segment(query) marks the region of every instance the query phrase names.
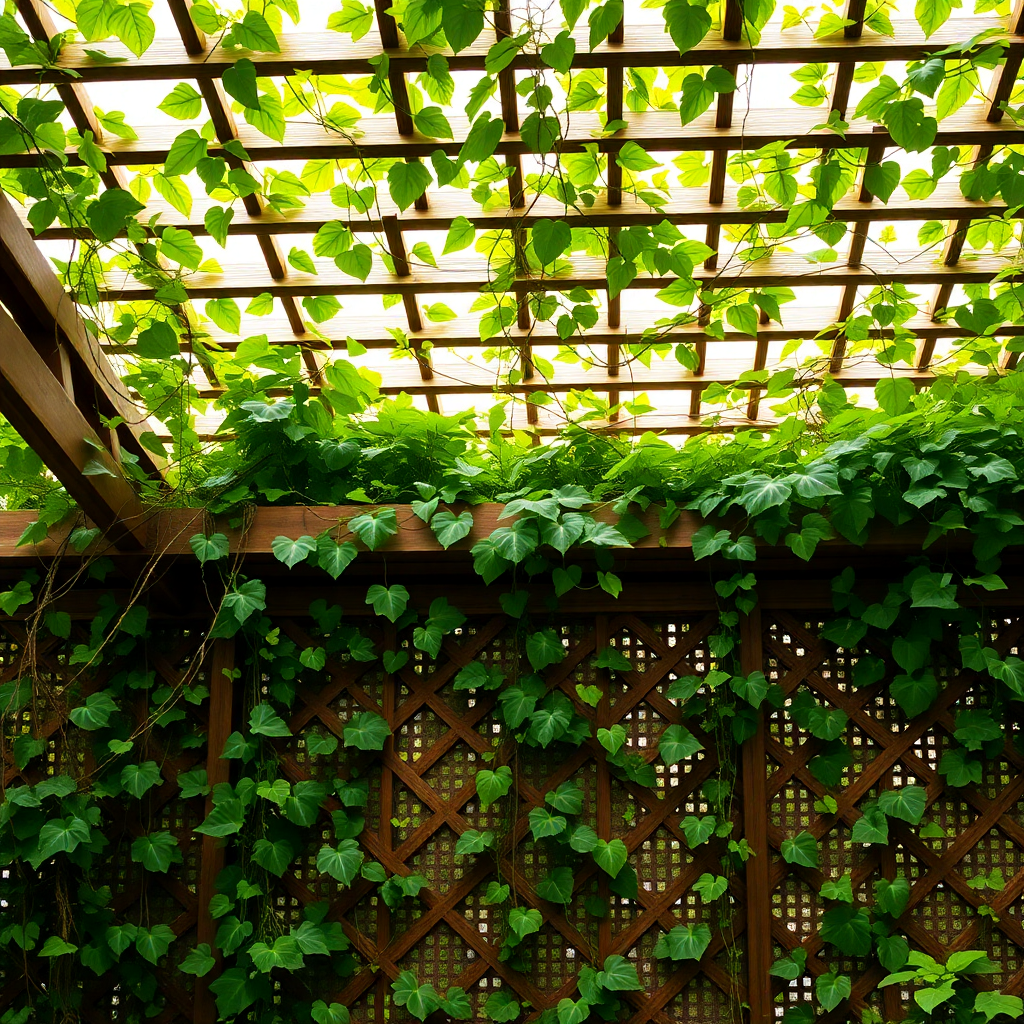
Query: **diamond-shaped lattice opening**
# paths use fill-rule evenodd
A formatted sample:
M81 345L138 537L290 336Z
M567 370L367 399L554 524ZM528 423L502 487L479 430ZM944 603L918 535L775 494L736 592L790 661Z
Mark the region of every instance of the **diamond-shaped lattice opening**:
M739 1001L734 994L723 989L703 973L697 973L665 1007L665 1016L671 1021L738 1021L740 1017Z
M877 854L872 853L873 848L864 849L863 844L853 844L851 828L843 824L837 824L818 841L819 861L821 870L827 879L831 876L834 880L858 866L866 859L872 858L877 862Z
M816 931L822 914L826 908L825 901L802 880L789 874L771 894L771 908L773 916L802 941Z
M455 912L462 915L467 921L478 937L477 946L501 944L503 935L502 931L508 904L493 904L486 902L485 897L488 890L488 882L483 882L472 889L457 905Z
M414 855L407 863L412 872L427 877L431 889L439 893L445 893L458 884L465 874L467 858L455 858L457 838L454 832L446 826L442 826Z
M910 913L914 923L925 930L945 946L951 945L964 930L976 920L976 912L966 901L940 881Z
M432 710L424 707L415 712L400 728L395 736L395 749L397 756L413 765L426 755L436 743L445 738L448 732L448 726Z
M455 985L462 974L472 963L476 955L466 941L446 923L442 922L429 931L399 962L399 969L414 971L420 984L432 983L439 992L444 993L450 985Z
M809 828L816 816L814 808L815 795L796 782L788 782L769 802L769 819L773 825L787 833L789 837Z
M661 827L639 845L631 860L638 876L638 886L658 898L675 887L680 876L695 858L683 841L666 828Z
M430 818L434 809L421 800L419 796L403 786L397 784L393 795L391 824L393 841L396 846L404 842L424 822Z
M991 898L1003 890L1006 884L1024 868L1024 850L997 827L992 827L964 856L959 863L959 872L980 892Z
M930 839L930 846L940 852L945 852L974 821L977 814L965 800L959 799L952 793L946 792L939 796L928 809L928 816L931 822L943 830L944 836Z
M812 1004L814 997L814 978L804 972L798 978L791 980L772 977L771 981L773 996L773 1018L779 1021L787 1011L795 1007ZM772 961L774 962L790 956L791 951L788 947L784 948L777 943L773 943Z
M545 924L537 934L532 954L532 969L529 976L535 987L545 993L551 993L559 989L571 978L575 978L581 968L586 965L587 959L559 932L549 924Z
M460 741L444 753L422 776L424 782L438 797L446 802L453 802L456 795L468 785L470 793L475 793L474 779L477 769L483 766L476 752L466 744Z

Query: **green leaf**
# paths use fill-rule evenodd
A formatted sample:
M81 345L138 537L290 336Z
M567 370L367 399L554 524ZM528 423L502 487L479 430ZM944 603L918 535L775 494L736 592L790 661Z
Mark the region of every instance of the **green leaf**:
M312 536L304 535L293 541L286 536L276 536L271 543L271 550L277 560L285 564L289 569L313 555L317 550L317 542Z
M159 767L155 761L147 761L137 765L128 765L123 768L120 777L121 784L133 797L140 798L149 790L163 781Z
M375 514L363 514L352 519L348 524L349 529L372 551L376 550L398 532L397 516L394 508L382 508Z
M822 940L830 943L846 956L854 957L865 956L872 950L872 936L869 912L865 907L837 906L825 912L821 919L819 933Z
M473 528L474 520L472 513L468 510L461 512L458 516L446 509L442 509L432 517L430 525L433 532L438 541L445 550L467 537Z
M368 589L365 603L372 605L376 614L386 617L392 622L396 622L406 609L410 595L406 588L398 583L386 588L379 584L374 584Z
M337 579L341 574L356 557L358 553L357 547L350 541L336 542L327 535L321 535L316 541L317 565L329 574L333 579Z
M682 725L671 725L664 730L659 741L659 754L667 764L674 765L685 759L689 758L704 748L700 741Z
M269 737L291 737L291 732L288 726L268 703L261 703L252 709L249 719L249 728L252 733Z
M491 993L484 1005L484 1013L488 1019L497 1024L510 1024L518 1018L522 1011L520 1003L516 1000L511 992L506 989L499 989Z
M906 785L898 789L882 791L879 795L878 806L883 813L890 817L895 817L915 825L919 824L924 814L927 804L927 795L924 787L913 785Z
M883 378L875 387L875 394L876 400L881 408L890 415L899 415L908 409L915 394L914 384L906 378Z
M608 991L640 991L643 987L639 979L636 967L630 963L622 955L609 955L604 961L603 969L598 975L597 984Z
M221 559L229 553L230 548L228 539L224 534L214 533L208 537L197 533L191 537L189 542L192 549L201 564Z
M567 814L579 814L583 812L584 798L583 792L573 780L567 780L559 785L556 789L545 794L545 802L561 812Z
M89 205L86 216L90 229L100 242L110 242L125 229L128 221L145 207L128 191L118 188L112 188L104 191L97 200ZM175 342L175 353L178 346Z
M199 977L205 977L217 963L212 953L209 943L202 943L193 948L177 967L181 972Z
M677 926L659 938L655 946L654 955L660 958L670 958L674 961L692 960L699 961L711 943L712 934L708 925L691 923L685 926Z
M562 74L567 74L571 67L576 51L575 41L568 31L561 31L552 42L546 44L541 48L540 55L545 64Z
M625 864L628 856L628 851L623 841L618 839L607 841L599 839L592 852L595 862L608 874L614 878Z
M544 879L539 882L536 887L537 895L549 902L566 905L572 902L574 882L574 877L572 869L568 867L558 867L551 870Z
M135 944L136 950L145 960L154 965L167 953L171 943L177 938L174 932L167 924L156 924L150 930L139 925Z
M108 14L109 28L128 49L138 57L146 51L155 38L155 24L149 15L147 6L141 3L134 2L112 8Z
M353 715L344 728L344 742L346 747L353 747L366 751L378 751L382 750L386 741L391 734L391 730L386 721L379 715L368 711Z
M193 120L201 114L203 107L202 96L192 85L186 82L179 82L157 107L170 116L180 120Z
M276 36L264 16L253 10L248 10L241 22L234 23L231 30L232 43L256 52L281 52Z
M428 138L453 139L453 135L451 127L439 106L429 106L423 108L414 115L413 119L416 130Z
M875 905L878 911L896 918L901 916L908 902L910 893L910 885L908 879L902 875L890 881L886 879L877 879L874 884Z
M698 3L692 5L686 0L670 0L663 9L666 26L680 53L684 53L699 44L707 34L711 27L711 18L706 9Z
M477 793L480 798L480 807L481 811L485 810L499 799L508 793L511 788L513 780L511 769L507 766L503 765L494 770L484 769L478 770L475 777L476 789Z
M304 960L298 944L293 936L283 935L278 935L271 947L264 942L256 942L249 948L248 952L256 968L263 973L269 973L273 968L278 967L290 971L300 970L304 965Z
M339 843L337 847L323 846L318 853L316 864L318 871L328 874L346 886L350 885L358 875L360 867L364 859L364 854L354 839L345 839Z
M369 247L363 243L358 243L346 252L335 257L335 263L342 272L361 281L366 281L372 268L372 253Z
M141 863L146 870L157 872L167 872L172 863L183 863L183 857L177 841L171 833L164 831L153 833L138 838L132 843L131 854L132 860L137 863Z
M111 691L104 690L89 695L84 705L72 709L69 716L72 722L80 728L91 731L105 727L113 714L117 712L118 708L111 695Z
M939 692L939 683L929 671L918 676L902 675L895 677L890 685L890 692L895 701L909 717L915 717L928 709L937 697Z
M728 889L728 879L723 876L715 876L709 873L705 873L693 884L693 888L701 897L703 903L711 903L722 897Z
M393 999L396 1005L406 1007L410 1013L421 1021L425 1021L427 1017L440 1007L440 999L432 984L427 984L420 986L415 974L411 971L403 971L392 984Z
M390 196L401 211L407 210L422 195L433 180L429 170L417 161L408 162L398 161L389 168L387 175Z
M819 855L817 842L811 834L805 830L794 837L783 840L780 849L784 860L788 863L808 867L817 867L819 862Z
M819 976L815 982L815 989L818 1000L825 1011L832 1011L845 999L849 998L852 990L852 984L849 976L829 972Z
M558 835L565 831L567 824L566 818L560 815L554 815L544 807L538 807L531 810L529 816L530 827L535 840Z
M555 630L549 629L531 634L528 638L526 646L528 659L534 671L539 672L547 667L561 662L566 657L566 650Z
M866 844L879 844L884 845L888 843L888 823L885 815L875 803L869 803L862 806L862 816L855 821L851 835L852 842Z
M69 943L59 936L50 936L44 943L42 947L37 953L38 957L51 958L75 953L80 948L76 945Z
M169 150L164 167L164 176L175 176L189 173L195 169L199 161L207 155L207 141L194 129L190 128L185 130L176 137Z
M533 227L531 237L535 254L542 265L551 264L571 246L571 229L565 221L545 220L539 220Z
M527 935L539 932L543 922L543 918L539 910L517 907L511 909L509 913L509 925L513 932L520 940L524 939Z
M222 76L222 84L227 93L247 108L256 109L261 108L257 86L256 68L252 61L246 58L241 58L232 66L225 69Z

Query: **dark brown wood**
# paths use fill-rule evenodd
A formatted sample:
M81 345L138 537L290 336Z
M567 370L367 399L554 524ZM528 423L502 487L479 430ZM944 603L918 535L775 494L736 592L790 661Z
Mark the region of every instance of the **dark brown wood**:
M743 820L744 834L751 853L745 869L747 932L747 996L750 1024L768 1024L773 1018L770 967L772 961L771 934L771 888L769 880L770 867L766 809L768 805L765 766L765 709L758 711L757 731L743 744L741 762L743 797ZM741 670L745 675L764 670L764 657L762 651L762 629L760 607L755 607L750 614L741 618L740 631Z
M230 781L230 761L222 757L228 737L233 730L235 643L234 639L219 639L212 642L212 651L209 658L209 704L207 734L207 780L212 792L206 797L205 813L208 817L213 808L212 787ZM209 985L220 974L222 957L214 942L218 925L210 912L210 901L216 893L217 878L225 863L225 843L219 838L203 835L199 882L196 931L198 943L209 944L218 963L209 974L195 980L195 1024L215 1024L218 1018L214 996Z
M141 549L145 532L139 500L133 488L122 475L120 467L16 323L0 308L0 411L66 488L71 496L116 545L126 550Z

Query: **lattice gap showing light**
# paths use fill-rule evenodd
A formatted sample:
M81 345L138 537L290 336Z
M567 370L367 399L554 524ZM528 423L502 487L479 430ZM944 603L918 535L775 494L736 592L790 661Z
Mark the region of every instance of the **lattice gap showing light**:
M609 403L621 403L618 426L686 433L706 428L724 410L726 427L773 422L773 403L748 379L749 402L728 401L731 385L745 373L790 368L809 381L830 370L861 402L872 403L874 382L890 373L927 385L936 366L956 361L964 333L937 314L968 299L965 283L987 281L1020 257L1021 222L986 231L984 217L999 205L964 201L958 183L984 136L997 146L1015 140L1011 122L994 120L998 91L1020 102L1019 54L1008 59L1009 85L1001 68L982 70L969 100L940 124L940 141L959 148L959 162L928 196L915 202L901 185L884 205L855 181L835 212L849 227L831 246L814 235L791 242L788 254L745 263L739 229L757 218L783 220L786 212L751 214L734 158L767 141L811 137L804 149L789 148L799 186L807 186L831 105L845 112L853 135L870 143L871 124L852 112L883 73L903 81L908 58L927 52L909 0L887 7L895 32L890 39L869 29L818 40L804 27L784 28L793 10L779 3L749 64L727 62L731 45L750 58L745 44L728 44L716 30L701 44L708 61L736 69L737 91L683 127L677 109L682 81L693 68L660 68L645 88L668 109L631 113L639 82L628 63L651 64L651 52L673 52L661 11L632 0L625 5L625 44L602 43L594 54L599 71L573 71L574 110L562 130L572 143L605 146L594 130L623 106L609 83L624 75L626 135L649 147L659 166L637 175L637 190L660 196L660 210L625 190L619 203L601 186L591 206L574 215L551 196L531 193L529 183L558 158L523 154L517 163L527 183L525 208L508 210L507 195L481 205L464 190L430 184L425 210L397 210L381 184L378 208L361 217L335 203L332 187L356 181L352 146L299 114L290 117L283 145L247 124L240 104L232 104L239 137L252 159L252 174L304 194L302 208L251 215L236 201L232 231L223 247L205 234L204 214L213 204L195 172L183 176L193 196L187 213L153 191L153 174L176 134L190 127L203 132L211 113L207 94L194 116L170 117L165 99L180 82L196 88L243 55L279 71L291 61L325 71L334 60L352 86L355 65L381 50L376 21L361 41L326 29L339 4L302 0L300 25L283 18L280 55L217 48L187 58L171 8L183 0L159 0L152 9L157 41L137 60L117 41L67 46L66 62L82 71L86 100L104 111L122 110L140 138L103 140L113 175L148 203L142 215L194 231L204 253L200 272L188 278L194 331L229 350L264 334L272 345L300 345L313 385L333 349L374 374L387 394L408 392L417 406L452 414L488 406L513 394L507 425L549 432L582 410L572 393L589 389ZM755 339L726 324L724 340L707 336L700 324L678 329L648 367L627 348L647 328L681 310L660 301L642 280L610 302L603 282L608 232L666 217L683 235L716 251L700 274L707 285L792 287L780 324L761 324ZM596 228L591 253L581 246L551 283L553 295L577 281L596 294L600 320L593 330L567 344L527 313L502 336L480 340L480 287L489 279L484 230L530 228L539 219L571 216L573 226ZM880 365L873 350L839 347L826 329L864 302L874 285L904 280L923 308L907 325L919 335L912 354L892 365ZM440 144L397 132L394 113L374 114L339 87L328 97L360 114L357 145L372 153L425 155ZM365 285L313 253L313 235L326 221L341 219L374 251L374 266ZM930 38L931 53L987 30L1020 31L1021 5L1013 12L1002 8L959 11ZM233 295L244 312L251 297L273 293L270 315L243 313L237 334L227 332L206 316L207 301ZM446 111L459 143L468 127L462 111L481 70L462 70L452 61L455 94ZM561 9L512 5L512 33L530 17L553 37L562 27ZM876 146L869 159L899 162L901 173L930 171L933 155ZM475 245L441 255L454 218L467 217L477 225ZM111 297L146 300L146 289L112 267L107 282ZM46 254L66 261L76 245L55 225L39 241ZM201 399L215 399L221 386L194 360L191 377ZM0 80L25 93L33 75L0 59ZM200 433L213 435L223 414L205 402L197 408ZM276 281L260 243L275 243L286 274ZM402 277L380 259L402 246L410 272ZM431 103L416 72L403 76L414 103ZM335 294L342 307L321 322L317 298ZM497 89L484 106L496 118L511 116ZM83 55L85 45L126 61L100 65ZM547 69L558 110L569 81ZM672 348L684 341L695 353L697 368L683 365ZM577 55L590 59L583 18L576 30ZM287 97L288 83L279 73L260 84ZM492 37L489 25L483 40L463 53L479 61ZM132 350L110 349L119 369L132 365ZM58 7L53 26L73 29ZM713 151L729 136L728 160ZM514 70L514 84L529 78L530 71ZM341 155L332 168L312 163ZM112 319L116 304L106 303L101 314ZM513 115L527 114L521 97Z

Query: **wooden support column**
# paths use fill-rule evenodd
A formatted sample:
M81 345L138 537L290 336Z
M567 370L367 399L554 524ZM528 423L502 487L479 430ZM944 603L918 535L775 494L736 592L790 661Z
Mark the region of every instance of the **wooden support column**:
M141 444L140 436L151 429L145 414L129 399L127 391L94 337L87 332L70 297L66 293L51 266L22 224L10 200L0 191L0 298L21 330L35 346L45 363L53 368L55 357L65 362L67 372L62 384L74 378L78 383L76 397L83 416L96 422L99 414L109 418L120 417L124 422L115 429L116 442L100 433L106 447L112 450L118 445L136 456L145 475L160 478L165 462Z
M212 792L206 797L205 816L209 815L213 808L212 790L216 785L230 781L230 761L221 756L233 726L234 687L232 677L235 666L235 639L214 640L210 663L210 695L207 734L207 780ZM220 973L223 957L214 946L217 924L210 912L210 902L216 891L216 880L225 863L225 840L203 835L202 840L201 864L197 901L197 942L209 944L218 963L205 977L196 979L195 989L194 1024L216 1024L218 1016L210 984Z
M750 1024L769 1024L772 1019L772 1001L770 969L772 959L770 867L767 827L766 744L766 708L759 710L756 733L742 745L741 773L744 835L752 854L746 864L747 964L748 968L747 991ZM763 669L762 630L760 609L757 605L749 615L741 618L740 631L741 670L746 675Z
M121 474L119 465L15 321L0 306L0 411L60 481L89 518L117 545L125 550L140 550L145 544L145 529L138 497L130 484ZM85 469L91 464L100 471L86 474Z

